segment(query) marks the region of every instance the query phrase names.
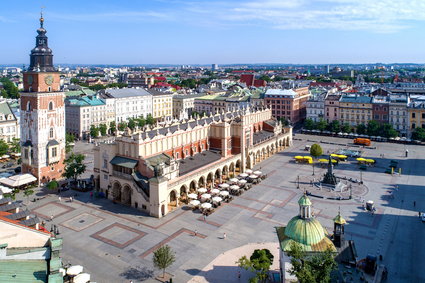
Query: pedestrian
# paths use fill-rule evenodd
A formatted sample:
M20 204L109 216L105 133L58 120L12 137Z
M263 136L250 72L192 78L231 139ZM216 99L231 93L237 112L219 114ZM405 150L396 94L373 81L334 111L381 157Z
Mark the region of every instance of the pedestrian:
M194 236L197 236L197 230L195 228L194 232Z
M226 239L227 237L226 233L223 234L223 239Z
M203 219L206 223L206 215L204 213L203 218Z
M421 212L418 212L419 217L421 217Z
M52 221L54 217L53 214L50 216L50 221Z
M311 179L310 181L310 185L313 186L313 183Z
M239 281L241 277L241 272L239 270L238 272L238 277Z
M73 200L72 195L69 199L71 203Z
M416 201L414 201L413 204L414 208L416 205Z
M61 201L61 196L58 197L59 201L60 203Z

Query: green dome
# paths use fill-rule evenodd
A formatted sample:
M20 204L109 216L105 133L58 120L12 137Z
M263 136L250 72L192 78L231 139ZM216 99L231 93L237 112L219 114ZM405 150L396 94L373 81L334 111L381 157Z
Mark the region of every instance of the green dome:
M326 233L319 221L314 218L304 219L300 218L300 216L296 216L290 220L288 224L285 229L285 236L301 244L310 246L319 243L322 239L326 237Z
M311 206L312 204L310 200L306 195L305 193L300 199L299 198L298 204L302 206Z

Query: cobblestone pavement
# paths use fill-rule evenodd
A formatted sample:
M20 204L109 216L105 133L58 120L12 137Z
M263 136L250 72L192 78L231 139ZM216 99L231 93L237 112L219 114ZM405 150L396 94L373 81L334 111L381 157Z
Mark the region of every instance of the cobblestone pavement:
M63 192L60 203L57 194L37 192L38 196L43 198L34 203L30 202L29 207L42 218L49 218L53 215L53 223L47 222L47 229L52 224L58 225L64 244L62 256L65 263L81 264L96 282L139 282L143 280L157 282L152 278L161 272L152 266L152 252L164 244L169 244L176 253L176 261L167 271L175 276L173 282L187 282L206 268L219 256L230 250L253 243L268 243L277 242L274 226L284 225L298 213L297 199L311 184L303 184L297 190L297 176L311 176L313 168L309 165L295 164L292 160L294 155L305 155L304 146L320 140L325 152L345 147L351 140L328 137L297 135L292 147L269 158L256 167L269 176L265 180L229 203L222 206L204 221L199 214L182 207L160 219L149 217L134 209L116 204L104 199L91 199L89 193L79 193L71 203L67 196L74 195L73 191ZM389 268L389 282L425 282L425 278L422 266L425 249L423 238L425 226L418 218L418 211L425 211L424 160L425 147L408 146L410 157L404 158L405 145L374 143L375 149L364 148L364 156L377 159L377 166L362 173L363 180L368 189L363 198L374 201L378 211L373 216L362 209L362 198L343 201L337 201L312 198L314 212L319 221L331 232L333 225L332 220L340 208L343 216L347 219L346 238L355 240L360 259L368 254L383 255L384 262ZM344 166L339 166L334 170L337 175L360 179L360 174L357 165L350 161ZM382 173L391 158L397 160L402 170L403 176ZM87 156L87 165L92 164L91 145L77 145L76 150L82 150ZM324 175L326 168L315 168L315 175ZM227 233L227 239L222 239L223 233ZM384 153L385 159L380 157Z

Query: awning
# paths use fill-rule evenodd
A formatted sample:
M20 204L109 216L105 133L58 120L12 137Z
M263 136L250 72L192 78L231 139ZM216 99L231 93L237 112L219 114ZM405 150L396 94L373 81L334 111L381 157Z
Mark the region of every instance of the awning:
M59 145L59 142L58 141L53 139L54 140L50 140L47 144L48 147L53 146Z
M28 173L26 174L22 174L11 176L12 177L0 179L0 183L1 183L10 187L17 187L31 183L37 181L37 178L32 175Z
M109 162L113 165L121 166L124 167L132 169L136 166L138 161L133 159L128 158L124 157L116 156Z

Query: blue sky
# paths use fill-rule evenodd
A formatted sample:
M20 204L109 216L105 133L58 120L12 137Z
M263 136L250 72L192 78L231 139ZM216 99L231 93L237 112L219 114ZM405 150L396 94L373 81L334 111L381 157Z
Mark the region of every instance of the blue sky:
M0 29L2 33L2 42L0 50L0 64L29 63L29 52L34 47L40 7L44 5L45 27L48 32L50 46L53 50L55 63L96 64L174 64L281 63L316 64L394 62L425 62L425 0L247 0L220 1L210 0L101 0L45 1L3 0L0 12Z

